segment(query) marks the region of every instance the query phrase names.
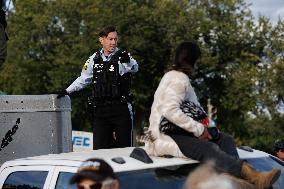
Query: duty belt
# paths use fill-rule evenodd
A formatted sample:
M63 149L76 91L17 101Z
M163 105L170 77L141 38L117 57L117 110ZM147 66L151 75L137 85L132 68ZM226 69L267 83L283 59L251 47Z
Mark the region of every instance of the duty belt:
M128 102L126 98L124 97L122 97L118 99L102 99L98 100L94 99L93 104L95 106L100 106L113 105L126 104Z

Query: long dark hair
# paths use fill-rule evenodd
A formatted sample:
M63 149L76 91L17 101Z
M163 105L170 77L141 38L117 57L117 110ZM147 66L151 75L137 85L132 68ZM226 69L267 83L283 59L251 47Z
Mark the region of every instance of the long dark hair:
M175 56L173 64L169 67L168 71L173 70L180 71L186 74L191 78L193 77L194 70L194 66L197 60L200 59L201 55L201 52L199 47L196 43L192 42L182 42L177 48L175 54Z

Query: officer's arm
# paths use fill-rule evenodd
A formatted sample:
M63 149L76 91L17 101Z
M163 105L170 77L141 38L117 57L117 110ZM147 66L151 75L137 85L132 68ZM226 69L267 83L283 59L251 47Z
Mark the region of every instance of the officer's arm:
M69 86L66 90L69 94L75 91L78 91L84 88L92 82L93 74L93 63L94 65L93 58L94 55L90 57L89 58L84 65L82 69L81 75Z
M134 73L138 71L138 65L136 60L128 54L129 58L129 61L127 62L120 61L118 64L119 64L119 74L122 75L129 72L132 73Z

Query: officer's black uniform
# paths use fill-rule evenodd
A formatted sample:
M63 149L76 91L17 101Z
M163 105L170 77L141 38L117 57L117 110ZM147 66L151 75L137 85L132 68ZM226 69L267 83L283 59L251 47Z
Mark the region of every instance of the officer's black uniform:
M112 57L109 61L103 61L102 57L98 54L94 57L93 76L93 89L94 96L93 100L94 108L94 125L93 129L94 137L94 148L124 147L131 146L132 136L132 121L130 113L128 106L128 103L131 102L130 95L131 73L126 73L121 76L119 73L119 69L118 64L119 59L123 58L126 60L119 60L125 62L131 61L128 55L121 56L123 51L119 50Z
M117 48L110 56L105 57L102 50L93 54L86 62L82 70L81 76L76 79L65 91L69 94L75 91L78 91L90 84L92 84L93 92L92 106L94 107L93 119L94 123L93 130L94 135L93 142L94 143L93 148L96 149L132 146L132 131L133 115L132 111L130 90L131 84L131 79L132 73L138 72L138 63L126 52Z

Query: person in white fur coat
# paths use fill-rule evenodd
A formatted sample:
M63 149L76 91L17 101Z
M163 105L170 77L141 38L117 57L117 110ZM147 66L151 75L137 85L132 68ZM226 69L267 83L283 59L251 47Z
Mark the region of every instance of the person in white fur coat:
M169 155L177 157L185 157L198 160L202 163L211 160L215 162L216 166L221 172L228 173L236 177L245 179L259 188L269 188L278 178L281 170L275 169L269 172L259 172L254 169L246 162L239 159L237 153L233 139L230 135L222 134L219 142L211 142L211 137L207 129L207 126L194 120L183 112L180 106L184 101L190 101L198 105L199 103L193 88L190 82L194 77L195 71L200 61L201 53L200 48L194 42L183 42L177 47L174 62L161 80L154 96L154 100L151 108L150 123L149 129L145 134L149 136L145 143L145 150L151 155L158 156ZM160 132L159 126L163 116L171 122L187 131L186 134L165 134Z

